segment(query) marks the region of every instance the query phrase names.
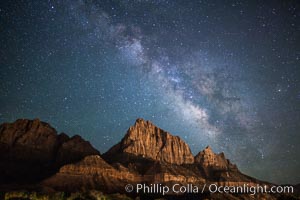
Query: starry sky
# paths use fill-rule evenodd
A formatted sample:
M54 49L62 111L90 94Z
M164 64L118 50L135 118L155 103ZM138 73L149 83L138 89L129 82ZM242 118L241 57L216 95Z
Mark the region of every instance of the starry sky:
M136 118L143 118L151 121L174 135L178 135L189 144L194 155L208 145L216 152L224 151L226 156L237 165L242 172L257 178L277 183L300 183L300 153L300 72L299 1L225 1L203 0L196 1L146 0L96 0L28 1L17 1L1 1L0 6L0 123L14 121L19 118L38 118L49 123L59 131L70 135L79 134L90 142L103 153L120 140Z

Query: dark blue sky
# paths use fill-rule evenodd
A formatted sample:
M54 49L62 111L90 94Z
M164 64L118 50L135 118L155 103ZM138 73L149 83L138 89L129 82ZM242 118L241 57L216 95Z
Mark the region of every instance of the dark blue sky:
M295 1L180 1L148 1L144 0L134 1L22 1L1 1L0 6L0 74L1 78L0 91L0 122L13 121L19 118L38 118L51 124L60 132L65 132L70 135L79 134L89 141L103 153L121 139L130 125L139 117L149 120L164 129L184 139L190 146L194 154L209 145L217 152L223 151L243 172L258 178L278 183L299 183L300 155L299 145L300 111L300 76L299 3Z

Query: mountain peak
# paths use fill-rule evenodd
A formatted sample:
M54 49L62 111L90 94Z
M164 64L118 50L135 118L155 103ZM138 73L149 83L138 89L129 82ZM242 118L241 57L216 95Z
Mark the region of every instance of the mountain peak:
M203 150L206 151L212 151L212 149L209 145Z
M1 163L5 163L11 168L9 173L5 175L10 178L4 178L0 181L25 180L35 181L54 172L59 166L80 160L88 155L96 155L100 153L97 150L93 148L91 144L83 139L79 136L74 136L71 138L63 133L58 135L56 130L47 123L37 119L29 120L31 119L19 119L12 123L4 123L0 125L0 153ZM0 165L0 171L7 171L5 165ZM30 176L40 170L44 170L43 172L35 176ZM22 163L22 165L11 165L11 163Z
M142 118L137 118L136 121L136 123L145 123L147 121Z
M120 143L111 148L106 154L112 155L118 152L120 153L131 154L158 161L175 164L192 163L194 162L194 158L192 154L188 145L181 139L177 136L174 136L167 132L159 128L149 121L143 120L145 119L138 118L133 126L129 128L125 136Z
M0 126L0 141L10 146L13 145L27 145L31 147L40 148L45 148L49 147L51 148L54 144L53 140L57 135L56 130L48 124L44 122L42 122L38 119L31 120L27 119L19 119L12 123L5 123Z
M235 168L235 165L231 164L229 160L225 157L224 153L220 153L218 154L214 153L210 146L207 146L204 150L198 153L195 157L195 163L197 163L205 167L213 168L218 169L226 169Z
M134 125L131 127L138 127L136 126L143 127L156 126L150 121L146 120L142 118L137 118Z

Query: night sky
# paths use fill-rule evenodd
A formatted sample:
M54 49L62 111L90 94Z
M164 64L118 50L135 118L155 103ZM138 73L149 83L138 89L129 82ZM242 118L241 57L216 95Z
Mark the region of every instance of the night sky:
M299 1L169 1L165 0L151 1L144 0L120 1L77 1L73 0L55 1L19 1L1 1L0 6L0 123L14 121L19 118L38 118L49 123L59 131L71 135L78 134L90 141L102 153L121 140L129 126L133 125L137 118L143 118L170 132L174 135L178 135L189 144L194 155L208 145L216 152L224 151L226 156L236 164L242 172L257 178L277 183L300 183L300 177L300 130L300 38Z

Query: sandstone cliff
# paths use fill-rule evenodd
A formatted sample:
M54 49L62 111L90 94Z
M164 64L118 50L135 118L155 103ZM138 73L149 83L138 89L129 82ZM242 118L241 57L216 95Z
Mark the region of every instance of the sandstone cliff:
M90 155L92 156L87 156L82 160L76 163L72 164L68 164L61 167L58 173L42 182L43 186L54 188L55 190L70 191L79 191L83 189L95 189L104 190L107 192L123 191L126 183L134 181L134 175L128 171L124 170L118 170L114 168L108 164L98 155Z
M58 135L55 129L48 124L37 119L33 120L24 119L20 119L12 123L5 123L0 126L0 157L1 161L0 168L2 172L2 178L0 182L8 183L9 182L33 182L50 175L56 171L61 166L67 163L78 161L88 155L100 154L97 150L92 147L90 143L84 140L79 136L75 136L71 138L65 134Z
M110 157L117 154L130 154L144 158L171 164L190 164L194 162L194 158L192 154L188 145L181 139L177 136L174 136L167 132L157 127L150 122L142 119L137 119L134 125L129 128L125 136L120 143L111 148L108 152L103 155L106 157Z
M195 163L197 163L206 168L218 169L223 170L232 170L237 169L236 165L234 165L227 159L225 157L224 153L216 154L213 152L210 146L207 146L204 150L198 153L195 157Z

